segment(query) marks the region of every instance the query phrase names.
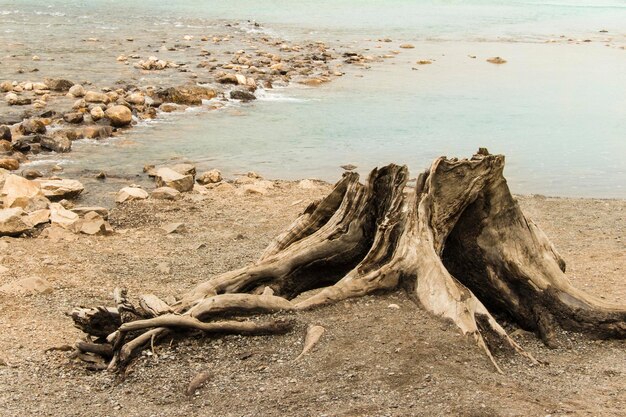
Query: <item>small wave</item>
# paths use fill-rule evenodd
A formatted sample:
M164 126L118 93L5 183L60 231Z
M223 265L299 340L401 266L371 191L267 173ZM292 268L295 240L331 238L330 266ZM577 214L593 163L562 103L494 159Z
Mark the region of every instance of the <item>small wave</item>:
M261 101L270 102L289 102L300 103L310 101L306 99L288 96L280 93L274 92L268 92L262 89L258 89L256 93L257 100Z
M62 17L66 16L66 14L61 12L49 12L35 11L34 14L39 15L49 16L56 17Z

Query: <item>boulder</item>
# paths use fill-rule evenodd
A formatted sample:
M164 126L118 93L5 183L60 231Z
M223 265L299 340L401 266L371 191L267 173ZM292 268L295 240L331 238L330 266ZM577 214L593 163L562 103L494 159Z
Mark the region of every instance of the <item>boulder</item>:
M69 93L73 96L79 98L84 96L85 94L85 90L83 86L79 84L75 84L69 89Z
M18 207L30 212L38 209L47 208L49 202L43 193L38 183L26 179L17 175L11 174L6 177L1 193L3 198L3 208L14 208Z
M173 103L164 103L158 108L162 111L166 113L170 113L172 112L185 110L186 106Z
M13 89L13 84L9 81L4 81L0 83L0 92L11 92Z
M90 212L85 215L84 219L80 220L76 225L75 228L77 232L89 235L105 235L112 234L114 231L110 224L101 216L95 212Z
M43 175L39 170L32 168L27 168L29 169L24 169L21 174L25 179L31 180L42 177Z
M8 93L5 97L6 102L10 105L16 105L20 106L33 104L32 103L32 99L30 98L25 97L21 97L14 93Z
M239 84L239 81L236 75L236 74L229 73L225 73L225 74L218 75L216 79L217 82L223 84L235 84L235 85Z
M48 136L40 136L40 145L43 149L60 153L65 153L70 151L72 146L72 141L66 137L68 136L56 136L52 137Z
M159 187L152 191L151 198L155 199L170 200L177 200L181 198L182 194L177 190L173 188L169 187Z
M90 110L90 114L92 118L93 121L97 121L105 117L105 113L103 109L101 107L97 106L95 107L94 107Z
M158 98L165 102L188 105L201 105L203 100L210 100L216 96L216 91L212 89L195 85L188 85L184 86L172 87L156 92Z
M47 87L51 90L56 91L60 91L62 92L69 91L74 84L74 83L68 80L62 79L44 78L44 82Z
M101 139L111 137L113 133L113 129L109 126L87 126L83 128L82 133L85 138L92 139Z
M45 124L39 119L26 119L19 125L18 130L21 134L25 135L38 134L45 134L46 130Z
M5 125L1 125L3 126L0 126L0 140L4 140L11 141L12 139L12 135L11 131L9 127Z
M235 100L239 100L244 102L248 102L254 100L256 100L256 96L254 94L244 90L234 90L230 92L230 98Z
M84 118L84 117L83 113L79 112L70 112L65 114L64 114L63 118L65 122L73 124L78 124L83 122Z
M26 221L23 209L19 207L9 208L0 209L0 236L17 236L31 229L32 227L30 223Z
M84 101L90 103L108 103L110 100L108 96L106 94L98 92L91 91L87 91L84 96Z
M52 293L53 289L49 282L39 277L28 277L20 280L5 284L0 287L0 292L7 295L18 296L42 294Z
M196 173L196 168L193 164L187 163L182 163L180 164L176 164L172 166L168 167L182 175L190 175L194 177L195 177Z
M57 203L50 203L50 218L51 224L59 226L66 229L70 229L78 222L79 218L78 214L64 208L61 204Z
M116 198L116 203L122 203L127 201L147 199L149 195L146 191L140 188L134 187L124 187L117 193Z
M121 105L117 105L109 108L105 111L105 115L110 121L113 126L118 127L122 127L126 126L130 124L132 120L132 114L129 108L125 106Z
M146 102L144 95L141 93L135 93L128 95L126 98L126 102L127 102L134 105L142 105Z
M38 184L45 197L51 200L56 201L63 199L71 199L77 197L84 189L83 184L76 180L68 179L38 179L33 182Z
M0 168L12 171L19 169L20 164L18 160L13 158L0 158Z
M5 152L10 152L12 148L12 143L9 141L2 139L0 139L0 152L4 153Z
M486 61L490 63L499 65L500 64L504 64L508 62L504 59L498 56L487 59Z
M50 209L40 209L32 212L25 216L24 220L33 227L42 224L50 222Z
M85 100L83 99L78 99L73 103L72 108L74 110L79 110L84 108L87 107L87 104Z
M181 192L187 192L192 190L194 183L194 179L192 175L183 175L171 169L172 168L161 168L157 170L155 178L158 187L163 187L165 186L173 188Z
M204 185L209 184L215 183L219 183L223 179L220 171L216 169L215 169L208 171L204 172L197 178L197 182Z

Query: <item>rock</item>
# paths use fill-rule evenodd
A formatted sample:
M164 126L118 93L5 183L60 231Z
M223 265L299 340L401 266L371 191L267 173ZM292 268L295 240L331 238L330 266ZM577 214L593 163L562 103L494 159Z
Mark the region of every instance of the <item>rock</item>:
M396 309L396 310L400 309L400 306L398 304L392 303L387 306L387 308L392 309Z
M121 105L116 105L108 108L105 112L106 117L110 120L112 125L116 127L122 127L126 126L130 124L132 120L132 114L129 108L125 106Z
M148 174L147 175L150 177L155 177L156 175L156 169L155 165L151 164L145 164L143 168L143 172Z
M49 282L39 277L28 277L14 282L8 283L0 287L0 292L8 295L19 296L27 295L46 294L52 293L53 289Z
M73 103L72 108L74 110L79 110L84 108L87 107L87 104L85 100L83 99L78 99Z
M21 174L25 178L29 180L31 180L42 177L43 175L39 170L31 168L27 169L24 169Z
M236 74L229 73L225 73L218 76L216 79L217 82L223 84L239 84L239 81Z
M90 212L81 220L76 224L75 228L77 232L89 235L108 235L114 233L114 231L110 224L106 221L98 214L94 212Z
M104 109L103 111L101 107L95 107L90 110L90 114L92 118L93 121L97 121L105 117L105 114Z
M23 209L19 207L9 208L0 209L0 236L17 236L31 229L33 227L26 220Z
M508 62L506 60L502 58L497 56L498 57L493 57L486 60L488 62L494 64L504 64Z
M18 207L24 209L29 212L40 209L47 208L49 202L43 193L38 183L26 179L17 175L11 174L6 177L1 193L3 198L3 208L14 208Z
M183 164L178 164L168 167L182 175L190 175L194 177L195 177L196 173L196 168L193 164L185 163L181 163Z
M427 65L432 64L432 61L430 60L421 60L417 61L417 64L420 65Z
M169 187L159 187L152 191L151 198L155 199L170 200L177 200L181 198L182 194L177 190L173 188Z
M63 118L65 122L73 124L78 124L83 122L84 118L84 117L83 113L79 112L69 112L64 115Z
M1 126L0 127L0 140L4 140L11 141L12 139L12 134L10 128L7 126L3 125Z
M183 106L173 103L164 103L158 108L162 111L166 113L170 113L172 112L185 110L186 106Z
M168 234L175 233L181 233L186 231L185 225L182 223L170 223L159 227L163 230Z
M11 92L13 89L13 84L9 81L5 81L0 83L0 91L3 92Z
M253 171L250 171L246 173L246 177L254 179L262 179L262 176L259 174Z
M111 137L113 133L113 129L109 126L87 126L83 128L82 133L85 138L92 139L102 139L106 138Z
M74 84L74 83L68 80L48 78L44 78L44 82L49 89L55 91L60 91L62 92L69 91Z
M309 78L302 80L299 81L300 84L306 85L312 87L316 87L321 85L329 81L329 80L325 78L321 78L315 77L313 78Z
M69 231L58 225L52 225L52 226L45 228L38 238L46 238L51 240L52 242L67 241L69 242L76 241L78 238L73 232Z
M339 166L346 171L351 171L356 169L358 167L355 165L351 164L348 164L344 165Z
M0 168L12 171L19 169L20 164L18 160L13 158L0 158Z
M138 105L143 105L145 102L145 98L143 94L141 93L134 93L132 94L131 94L126 97L126 101L131 104Z
M14 93L8 93L5 97L6 102L10 105L15 105L19 106L28 105L32 104L32 99L30 98L25 97L21 97Z
M194 181L193 176L189 175L183 175L175 171L170 168L161 168L158 169L155 177L158 187L163 187L165 186L173 188L181 192L187 192L193 190Z
M232 192L236 190L236 188L235 186L231 184L226 182L222 182L215 187L214 190L220 192Z
M0 139L0 153L9 152L12 150L12 143L9 141L2 139Z
M90 91L86 92L84 96L84 100L89 103L107 103L110 101L109 97L105 94L99 92Z
M399 45L400 48L405 49L411 49L415 48L415 46L411 44L407 43Z
M40 144L41 148L59 153L65 153L70 151L72 146L72 141L65 136L56 136L52 137L48 136L40 136Z
M207 171L202 173L197 179L198 183L205 185L207 184L218 183L223 179L220 171L216 169L212 169L214 170Z
M68 179L37 179L35 181L40 187L45 197L51 200L56 201L63 199L71 199L77 197L84 189L83 184L76 180Z
M122 203L127 201L140 200L147 199L149 195L146 191L140 188L134 187L124 187L117 193L116 198L116 203Z
M32 212L25 216L25 221L33 227L42 224L50 222L50 210L46 209L40 209Z
M230 98L235 100L239 100L244 102L248 102L254 100L256 100L256 96L254 94L247 91L241 90L234 90L230 92Z
M158 98L165 102L188 105L201 105L203 100L209 100L216 97L216 91L212 89L195 85L188 85L186 86L172 87L167 89L158 91L156 94Z
M265 195L269 192L266 188L253 184L245 184L241 189L241 193L245 194L258 195Z
M69 93L73 96L79 98L84 96L85 94L85 90L83 86L78 84L74 84L69 90Z
M59 226L66 229L70 229L78 222L79 218L78 214L64 208L61 204L57 203L50 203L50 218L51 224Z
M314 181L310 179L305 179L298 182L298 187L302 189L315 189L319 187L317 183Z
M109 215L109 210L103 207L92 206L88 206L82 207L75 207L70 210L82 217L84 217L89 213L95 213L102 217L103 219L107 220Z
M46 127L44 123L39 119L28 119L23 121L18 128L19 132L24 135L39 134L46 134Z

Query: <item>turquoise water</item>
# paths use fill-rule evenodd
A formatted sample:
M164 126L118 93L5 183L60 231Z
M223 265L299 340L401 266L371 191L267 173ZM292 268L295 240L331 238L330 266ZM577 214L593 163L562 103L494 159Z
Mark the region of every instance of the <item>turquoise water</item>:
M415 174L437 156L470 156L480 145L507 156L507 176L514 192L554 195L626 198L626 50L626 1L560 1L556 2L466 1L337 1L296 2L278 1L231 1L126 2L101 0L52 2L0 2L0 20L6 39L26 38L25 43L36 49L38 22L47 22L46 30L59 39L69 32L102 36L116 32L162 31L175 24L189 32L230 19L255 19L263 24L263 31L292 39L320 39L381 53L375 40L386 36L393 40L388 49L407 41L417 46L369 70L353 70L334 83L313 90L297 87L265 92L257 103L215 112L187 112L131 131L122 139L107 144L77 143L67 163L68 170L99 169L119 173L138 173L143 163L158 163L177 158L190 159L203 168L218 168L229 174L255 169L270 178L319 178L332 181L340 176L340 164L353 163L363 172L387 162L407 163ZM509 63L499 66L486 63L486 57L503 56ZM31 21L34 30L21 33L18 22ZM433 59L433 65L414 65L420 59ZM589 39L589 44L566 41Z

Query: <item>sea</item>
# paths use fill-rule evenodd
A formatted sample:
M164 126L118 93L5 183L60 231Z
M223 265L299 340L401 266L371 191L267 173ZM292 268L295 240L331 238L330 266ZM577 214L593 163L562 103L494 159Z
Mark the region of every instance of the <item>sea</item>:
M64 166L66 173L101 171L131 176L140 174L144 164L163 164L186 159L197 164L199 170L217 168L228 176L254 170L267 178L286 179L315 178L333 182L342 175L341 165L354 164L364 176L371 168L393 162L408 165L415 176L439 156L470 157L480 146L507 156L505 174L513 193L565 197L626 198L626 0L499 1L495 0L319 0L315 1L257 0L172 0L168 1L88 0L14 1L0 0L0 79L15 79L2 64L3 58L36 55L46 58L46 72L74 79L99 77L106 81L108 69L101 48L83 40L88 39L145 38L196 32L224 26L225 22L259 22L250 29L295 42L322 40L330 45L377 54L383 38L397 46L406 42L415 46L367 69L354 70L316 89L297 85L258 91L258 100L250 104L233 104L220 111L191 110L144 123L113 140L76 142L72 154L41 157L33 161L33 165L54 161ZM507 64L492 65L487 58L501 56ZM416 64L424 59L433 62L428 65Z

